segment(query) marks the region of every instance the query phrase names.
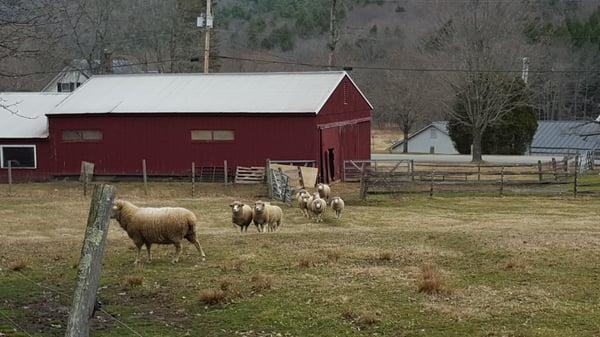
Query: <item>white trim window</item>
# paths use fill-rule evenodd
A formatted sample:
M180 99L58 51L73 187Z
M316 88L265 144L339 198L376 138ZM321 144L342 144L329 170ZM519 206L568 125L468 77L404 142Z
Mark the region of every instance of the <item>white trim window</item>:
M0 145L0 167L5 169L8 168L8 161L11 160L11 167L17 169L37 169L37 162L36 145Z

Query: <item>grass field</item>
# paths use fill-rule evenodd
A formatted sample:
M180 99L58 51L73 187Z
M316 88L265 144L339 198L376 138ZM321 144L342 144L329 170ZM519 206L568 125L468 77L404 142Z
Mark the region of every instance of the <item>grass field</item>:
M371 129L372 139L372 153L389 153L388 148L393 144L399 140L403 137L402 133L396 128L392 129Z
M347 210L339 222L328 213L323 224L313 224L302 217L297 209L284 206L285 220L280 232L258 235L253 227L243 236L230 222L230 202L236 199L248 202L265 196L260 188L199 184L200 197L189 198L189 185L181 183L152 183L149 197L145 197L139 183L117 183L119 197L147 206L178 205L192 209L200 219L199 238L207 254L207 260L201 263L195 250L186 242L180 264L171 265L172 246L155 247L153 261L134 268L133 244L115 222L111 223L99 294L105 309L143 336L564 336L600 336L600 228L600 199L591 197L495 196L457 195L430 199L421 195L395 197L373 196L365 204L357 201L358 185L336 184L331 188L347 200ZM8 197L6 185L0 187L0 336L21 336L7 317L35 336L63 336L71 298L31 283L31 281L70 295L76 281L76 270L89 204L74 183L59 183L14 185L14 194ZM133 333L101 313L92 326L92 336L129 336Z

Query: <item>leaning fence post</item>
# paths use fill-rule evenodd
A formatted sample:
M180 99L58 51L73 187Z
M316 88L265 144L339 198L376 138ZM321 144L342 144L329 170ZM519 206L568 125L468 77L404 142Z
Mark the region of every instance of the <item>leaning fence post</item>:
M300 186L303 188L306 188L304 182L304 178L302 172L302 170L300 166L297 166L298 175L299 179Z
M556 160L553 156L552 161L552 168L554 176L554 180L556 181L558 180L557 173L557 165Z
M115 190L113 186L103 184L94 188L90 208L84 240L79 263L78 282L74 295L66 330L65 337L87 337L89 334L89 321L93 316L97 302L96 298L103 256L114 197Z
M191 173L191 196L194 197L195 191L195 162L192 162Z
M539 182L541 183L543 179L542 170L542 164L541 160L538 160L538 165L537 163L538 169L538 174Z
M146 160L144 159L143 158L142 163L143 176L144 188L144 192L147 197L147 175L146 164Z
M271 170L271 166L270 159L267 159L266 162L266 172L267 176L268 194L270 199L274 198L273 197L273 186Z
M224 184L227 185L228 183L228 169L227 160L224 160Z
M503 195L504 183L504 166L502 166L501 169L501 174L500 185L500 189L499 191L501 197Z
M8 194L11 195L12 193L12 160L8 160Z
M574 185L573 189L574 197L577 197L578 189L578 179L579 161L579 156L578 154L575 158L574 169L575 167L574 174Z

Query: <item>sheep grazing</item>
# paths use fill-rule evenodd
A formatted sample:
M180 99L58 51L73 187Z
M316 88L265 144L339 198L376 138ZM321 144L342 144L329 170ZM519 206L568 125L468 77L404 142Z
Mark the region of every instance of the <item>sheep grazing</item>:
M319 197L315 198L314 199L310 204L310 211L314 216L316 222L322 222L323 220L322 216L327 206L327 202L323 199Z
M320 197L326 200L329 200L331 192L329 185L320 183L317 186L317 190L319 194Z
M341 216L342 211L344 210L345 204L342 198L338 197L333 197L330 204L331 208L335 211L336 215L336 217L338 220Z
M301 211L304 216L308 218L309 216L309 212L308 214L309 209L309 205L308 202L311 197L307 192L299 197L299 206Z
M301 198L304 194L308 194L308 193L305 189L301 189L295 192L295 197L298 201L299 203Z
M253 219L253 212L251 207L238 201L233 202L229 205L232 209L232 223L240 227L240 233L247 232L248 226L252 223Z
M144 244L147 248L148 258L149 262L151 259L151 245L155 243L158 244L172 244L176 247L176 252L172 262L174 263L178 262L181 254L181 240L186 239L195 246L201 255L203 260L205 260L205 253L196 238L195 228L197 221L196 216L190 211L184 208L173 208L169 207L159 208L140 208L127 201L121 200L116 200L113 205L111 217L115 219L126 232L133 241L137 249L136 258L134 263L139 264L141 248Z
M254 222L260 232L264 232L265 228L269 231L273 231L277 230L281 223L283 217L283 213L280 207L272 205L268 203L260 201L256 201L253 211L253 216Z

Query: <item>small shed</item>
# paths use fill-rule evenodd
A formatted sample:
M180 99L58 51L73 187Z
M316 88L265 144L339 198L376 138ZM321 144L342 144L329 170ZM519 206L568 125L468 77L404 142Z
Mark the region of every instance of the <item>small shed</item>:
M64 93L11 92L9 93L0 93L0 181L6 181L8 173L9 160L13 169L12 174L14 180L44 180L51 174L51 158L50 144L48 140L48 121L45 114L49 112L60 102L68 96Z
M449 135L447 121L436 121L413 133L405 140L401 140L393 144L390 148L390 152L395 153L402 153L404 148L404 141L408 142L408 152L413 153L447 154L458 154Z
M140 175L142 170L141 161L146 159L148 174L160 176L188 176L192 161L198 166L222 165L226 159L230 168L237 166L264 166L267 159L276 160L313 160L319 168L322 179L326 181L340 179L344 160L370 160L370 131L372 106L346 72L334 72L174 74L150 74L94 76L82 85L48 114L55 175L78 175L81 161L95 162L95 175Z

